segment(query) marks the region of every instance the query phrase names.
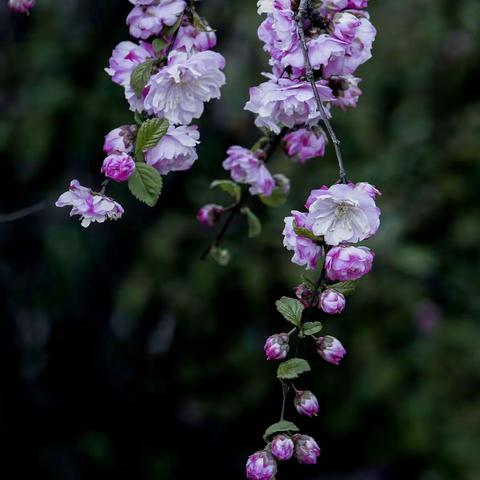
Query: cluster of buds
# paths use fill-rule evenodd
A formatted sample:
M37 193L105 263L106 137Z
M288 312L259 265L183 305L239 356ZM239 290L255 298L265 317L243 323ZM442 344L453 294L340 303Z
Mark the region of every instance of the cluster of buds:
M9 8L15 12L20 13L24 13L28 14L33 7L35 6L35 1L37 0L8 0L8 4Z
M172 172L189 170L198 158L196 150L200 138L197 126L190 124L193 120L201 117L205 103L220 96L220 89L225 83L224 69L225 61L222 55L212 50L216 43L216 34L197 13L192 3L181 0L129 0L134 6L127 18L130 34L140 42L122 41L114 49L106 72L114 82L122 87L136 123L116 128L106 135L104 149L106 156L100 169L107 179L105 185L110 181L126 182L134 197L152 207L157 203L162 187L162 177ZM83 218L100 215L94 204L92 209L79 212ZM56 205L73 207L72 214L77 213L77 206L63 201ZM201 216L208 222L213 222L216 215L212 212L206 216ZM23 3L18 0L10 3Z
M277 472L278 468L277 461L285 461L289 460L293 457L301 464L316 464L318 456L320 455L320 448L314 439L307 435L298 434L291 436L282 434L274 437L270 444L266 448L251 455L247 460L246 471L247 478L251 480L269 480L273 479Z

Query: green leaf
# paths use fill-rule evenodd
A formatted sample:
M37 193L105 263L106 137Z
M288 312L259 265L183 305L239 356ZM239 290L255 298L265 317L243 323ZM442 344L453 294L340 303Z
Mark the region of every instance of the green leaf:
M213 247L210 251L210 254L213 259L221 266L226 266L230 263L231 257L230 252L226 249L221 248L217 247Z
M214 31L210 26L206 20L202 17L195 11L193 13L193 24L196 29L201 32L212 32Z
M355 291L357 284L355 281L345 281L347 282L342 282L333 284L328 286L328 289L332 289L346 296L350 295L351 294Z
M254 238L260 235L262 231L262 225L260 221L256 215L252 212L250 208L246 207L241 209L241 213L247 216L248 224L248 234L249 238Z
M299 326L301 321L302 315L304 308L303 304L296 299L284 296L276 302L276 306L277 310L281 313L284 318L295 326Z
M230 180L216 180L211 183L210 188L214 188L219 187L219 188L233 197L238 204L241 198L241 187L236 183Z
M135 154L137 155L141 154L144 150L155 147L159 141L166 133L169 127L169 123L166 119L153 118L145 121L141 126L138 132L136 141Z
M299 428L293 423L288 421L280 421L280 422L273 424L267 428L265 432L263 437L266 442L268 442L269 437L277 433L285 433L298 432Z
M302 274L301 277L303 281L309 289L315 291L317 287L316 282L307 275L306 274Z
M323 327L321 323L322 322L307 322L302 325L302 331L303 335L308 336L312 336L321 331Z
M168 28L164 29L164 36L169 37L169 36L173 36L178 29L182 23L184 15L183 14L179 16L175 24L172 26Z
M135 198L151 207L155 206L160 196L162 185L162 178L156 169L144 163L137 162L135 169L128 181L128 185L131 192Z
M297 378L302 373L307 372L311 370L309 365L307 361L303 359L297 358L293 358L280 364L277 371L277 377L282 380L293 379Z
M294 232L298 235L312 240L316 242L319 242L323 240L323 239L324 238L315 236L311 231L307 229L302 227L298 227L295 222L293 224Z
M141 126L145 119L144 120L143 114L140 113L136 111L135 113L134 111L134 120L137 124L137 125Z
M264 196L260 195L259 197L261 202L267 206L272 208L276 208L281 206L285 204L288 197L285 193L284 189L281 187L275 187L272 192L271 196Z
M156 60L150 59L138 65L133 71L131 77L130 83L132 88L137 96L140 96L142 92L149 80L152 74L154 64Z
M169 43L162 38L155 38L152 43L153 48L156 54L162 51L168 44Z

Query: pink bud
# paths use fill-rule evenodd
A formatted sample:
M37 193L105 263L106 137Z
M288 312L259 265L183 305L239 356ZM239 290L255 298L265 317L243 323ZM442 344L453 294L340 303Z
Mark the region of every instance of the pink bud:
M128 179L135 169L135 163L133 159L128 154L124 153L119 153L110 155L105 159L102 166L101 171L105 176L114 180L118 182L122 182Z
M116 153L131 153L133 149L133 146L136 135L137 129L136 125L125 125L120 127L113 130L106 135L103 149L108 155Z
M319 410L319 406L318 401L314 394L309 391L297 391L296 396L294 400L294 404L298 413L304 415L311 417L316 416Z
M290 438L285 435L278 435L272 440L271 445L271 450L273 455L279 460L289 460L293 456L294 448L294 444L291 438Z
M293 437L295 442L295 456L299 463L306 464L316 464L317 458L320 454L320 449L318 445L315 440L311 437L306 435L300 435L298 434Z
M284 359L287 355L289 351L289 336L285 333L280 333L269 337L266 341L264 348L265 353L268 360L279 360Z
M304 282L298 286L294 288L295 293L298 300L307 308L311 306L316 306L318 303L318 293L312 303L312 299L314 295L314 291L308 287Z
M222 206L214 204L207 204L200 209L197 214L197 220L202 224L206 226L212 227L219 219L224 210Z
M324 337L319 337L316 342L317 351L322 358L328 362L333 364L338 365L347 352L338 339L329 335Z
M355 247L351 246L343 247L338 246L331 249L326 256L325 266L327 275L330 280L337 280L343 282L356 280L369 273L372 267L374 257L374 253L367 247Z
M255 453L248 458L246 466L246 475L248 479L253 480L271 480L275 475L277 471L277 463L272 454L265 450L263 450Z
M326 289L322 294L320 300L320 304L321 308L325 313L332 314L338 314L342 312L345 308L346 302L344 295L332 289Z
M35 0L9 0L8 3L9 8L13 10L14 11L21 13L28 13L30 9L34 7L35 3Z

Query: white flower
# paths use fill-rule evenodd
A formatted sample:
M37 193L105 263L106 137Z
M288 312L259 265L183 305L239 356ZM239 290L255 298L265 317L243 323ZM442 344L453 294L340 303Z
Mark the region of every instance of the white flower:
M379 218L380 212L372 198L360 188L356 188L354 184L338 184L324 190L319 190L315 201L309 206L309 216L312 223L312 233L317 236L323 236L327 245L338 245L343 242L356 243L370 237L375 234L379 227L380 222Z
M167 65L151 78L147 86L149 90L144 103L146 111L151 115L161 116L176 124L189 124L193 118L198 118L202 115L204 108L203 104L211 99L220 97L220 88L225 82L225 77L222 71L226 62L221 54L211 51L206 51L195 53L189 57L186 52L172 51L169 56Z

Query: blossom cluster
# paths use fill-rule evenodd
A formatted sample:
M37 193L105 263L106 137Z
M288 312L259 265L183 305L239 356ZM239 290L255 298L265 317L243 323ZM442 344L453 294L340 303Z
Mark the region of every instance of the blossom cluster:
M129 0L134 6L127 19L130 35L139 41L122 41L114 49L106 71L114 83L123 87L126 99L135 117L136 124L119 126L105 136L104 151L106 155L100 170L109 181L123 182L128 181L129 187L136 198L152 206L158 199L161 187L161 177L173 171L189 170L198 158L196 150L200 137L197 126L191 124L193 120L201 117L206 102L220 97L220 89L225 83L224 69L225 63L223 56L212 50L216 43L216 35L198 15L194 8L183 0ZM91 211L80 212L85 218L89 218ZM78 209L78 205L70 204Z
M8 7L15 12L22 13L26 13L28 14L31 9L35 6L35 1L37 0L8 0Z

